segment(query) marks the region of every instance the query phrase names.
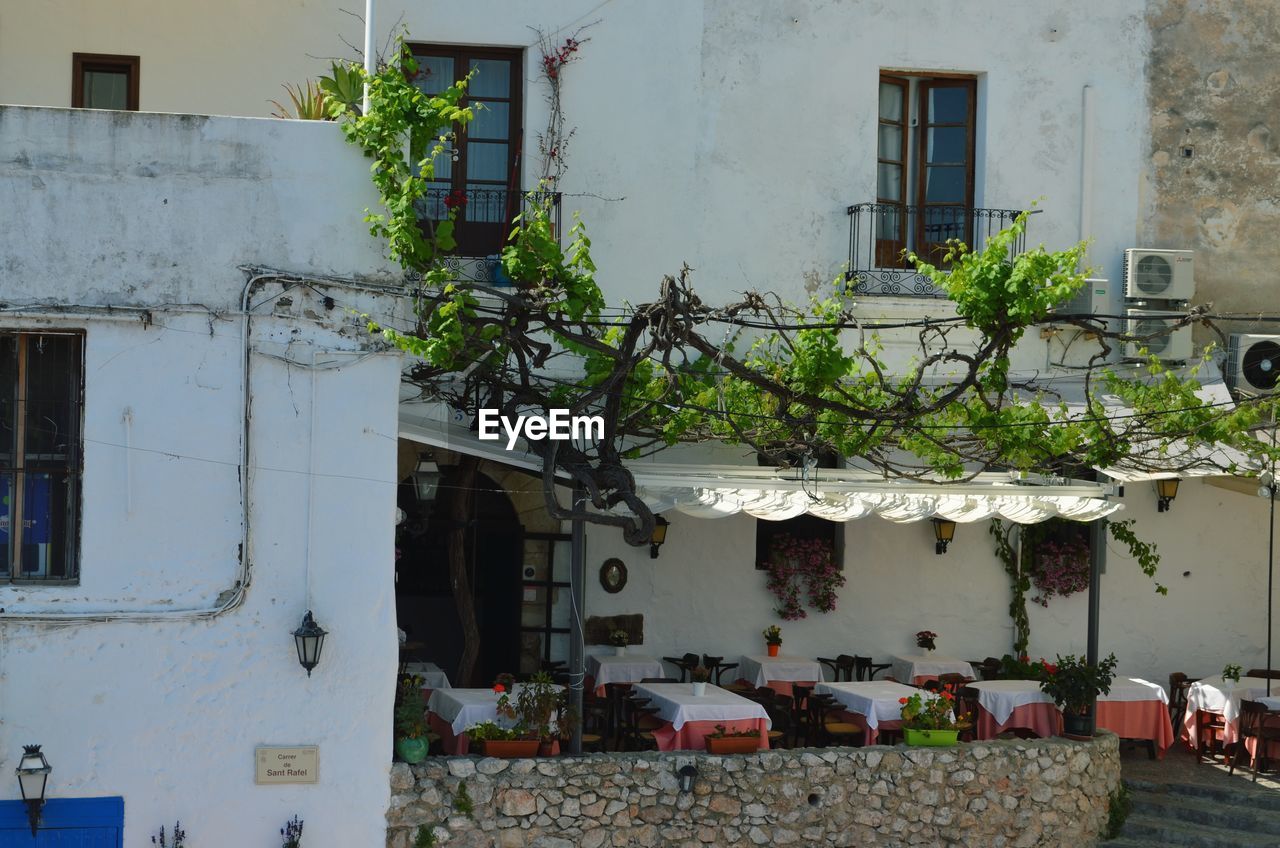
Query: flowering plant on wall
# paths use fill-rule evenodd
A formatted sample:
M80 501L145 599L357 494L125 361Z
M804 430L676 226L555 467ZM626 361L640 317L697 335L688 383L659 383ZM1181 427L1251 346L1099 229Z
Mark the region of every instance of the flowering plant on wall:
M1046 540L1036 547L1034 568L1032 579L1040 594L1031 599L1035 602L1047 607L1049 599L1055 596L1066 596L1088 589L1090 576L1090 550L1088 544L1081 540L1067 541Z
M833 611L836 607L837 591L847 582L835 560L833 546L830 540L817 538L798 538L786 532L773 537L767 569L768 573L767 587L777 600L776 612L783 620L795 620L807 617L805 603L824 613Z

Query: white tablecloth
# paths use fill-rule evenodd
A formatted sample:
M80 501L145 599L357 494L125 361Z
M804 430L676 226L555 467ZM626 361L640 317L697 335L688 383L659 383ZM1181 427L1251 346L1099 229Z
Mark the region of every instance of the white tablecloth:
M1169 699L1164 687L1159 684L1141 679L1124 677L1117 677L1112 681L1109 694L1103 695L1098 695L1097 700L1108 702L1126 702L1159 701L1167 705Z
M918 677L936 677L942 674L958 673L974 679L978 676L969 662L944 656L936 656L931 653L918 655L894 655L891 672L898 682L910 684Z
M1001 725L1005 724L1016 708L1027 704L1042 703L1054 704L1053 699L1041 691L1039 681L1021 680L978 681L967 685L979 692L979 705L983 708Z
M1204 678L1192 684L1188 689L1187 700L1188 715L1194 715L1194 711L1201 710L1222 714L1228 723L1234 725L1239 721L1240 700L1255 700L1266 695L1268 681L1264 678L1241 677L1238 683L1220 678ZM1272 681L1272 691L1274 695L1280 687L1280 681Z
M427 704L427 709L449 723L454 734L459 735L463 733L470 727L482 722L491 721L505 727L513 726L516 721L498 715L496 707L501 694L489 689L438 689L432 692ZM512 694L518 692L523 684L518 683L513 687Z
M585 670L594 680L595 686L599 687L612 683L636 683L645 678L668 676L659 660L643 655L633 655L628 653L622 656L610 655L589 655L586 659Z
M1264 704L1270 710L1280 710L1280 696L1274 696L1270 697L1259 697L1251 700L1256 700ZM1273 685L1272 691L1275 692L1277 691L1276 687Z
M751 655L741 657L739 668L739 676L756 686L766 686L771 681L801 681L814 682L823 680L822 668L817 661L795 656L784 656L770 657L766 655Z
M693 696L691 683L649 683L634 685L633 692L640 697L650 699L649 706L658 707L658 717L668 722L678 731L688 722L699 721L735 721L764 719L767 727L771 726L767 713L762 705L742 697L725 689L708 684L704 696Z
M422 689L448 689L452 688L446 674L438 665L428 662L410 662L405 665L405 673L417 675L423 677Z
M816 684L814 691L818 694L829 694L850 712L865 716L867 726L872 730L876 729L881 721L897 721L901 719L901 698L922 693L920 689L896 682L879 680Z

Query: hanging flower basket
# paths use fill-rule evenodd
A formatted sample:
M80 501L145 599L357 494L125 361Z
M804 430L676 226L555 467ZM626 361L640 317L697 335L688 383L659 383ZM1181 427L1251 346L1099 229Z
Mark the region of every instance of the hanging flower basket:
M768 572L768 588L777 600L776 612L783 620L796 620L808 617L804 602L823 613L831 612L836 608L837 592L847 581L835 559L831 540L819 538L798 538L788 533L782 533L773 537L769 560L766 565Z

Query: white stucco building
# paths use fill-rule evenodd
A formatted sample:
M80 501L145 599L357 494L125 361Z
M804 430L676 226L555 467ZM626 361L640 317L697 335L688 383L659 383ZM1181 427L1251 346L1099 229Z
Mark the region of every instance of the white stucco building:
M387 802L397 622L449 669L458 639L438 541L420 524L395 577L397 488L412 472L427 431L399 414L400 358L363 332L360 314L403 319L405 306L391 290L403 281L361 219L376 200L365 161L334 124L266 119L283 84L316 75L362 40L360 24L332 1L253 5L59 2L0 11L0 104L0 139L0 342L37 349L43 336L70 337L65 397L73 398L67 468L79 502L62 572L35 555L46 571L0 584L0 773L14 766L24 743L41 743L54 768L50 797L123 797L125 845L181 818L195 844L265 844L291 814L307 820L307 846L379 845ZM540 169L538 133L549 117L536 37L585 39L562 84L565 122L576 129L566 153L560 217L581 213L610 305L649 300L661 277L688 263L704 299L723 302L750 288L797 300L828 292L845 273L881 270L875 258L977 209L975 228L1037 203L1027 240L1057 249L1087 238L1094 273L1113 282L1099 309L1122 310L1123 250L1145 244L1150 123L1145 65L1152 48L1146 1L1006 4L943 2L766 3L433 1L377 4L380 39L400 20L419 54L444 77L477 65L488 121L440 189L495 193L531 188ZM1112 544L1103 585L1101 644L1133 676L1215 673L1225 662L1264 665L1267 503L1235 480L1185 481L1171 512L1158 515L1150 483L1127 485L1120 515L1160 548L1167 598ZM916 630L938 631L943 652L967 659L1009 650L1008 584L982 522L961 526L947 556L936 556L928 521L896 525L873 516L840 525L847 585L835 612L784 625L787 652L810 656L909 650ZM615 595L588 581L586 615L643 614L646 654L755 652L774 603L755 564L757 520L744 513L709 521L671 510L668 540L657 559L604 528L587 529L588 575L610 556L626 563L631 580ZM491 546L473 576L490 644L481 670L507 669L532 656L567 657L566 529L543 514L535 480L490 461L481 469L500 489L482 509ZM1030 607L1033 657L1084 650L1084 595ZM256 747L318 745L320 781L305 785L255 785ZM942 317L948 302L876 284L856 298L867 317ZM291 633L308 609L329 633L320 665L309 677L297 663ZM1031 371L1062 359L1060 338L1026 340L1016 366ZM909 237L875 241L871 204L901 208ZM502 220L475 228L470 254L489 256ZM139 113L69 109L95 98Z

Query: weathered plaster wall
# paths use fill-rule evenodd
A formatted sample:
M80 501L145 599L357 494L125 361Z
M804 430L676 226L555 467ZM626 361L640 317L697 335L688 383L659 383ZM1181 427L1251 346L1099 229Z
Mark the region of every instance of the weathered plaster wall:
M364 164L329 125L0 108L0 233L4 233L0 303L37 305L3 312L0 329L59 327L85 330L82 579L78 586L0 587L0 770L11 775L23 743L42 743L52 765L50 797L123 795L126 845L143 845L159 827L180 818L195 844L269 845L286 819L298 813L317 845L372 845L384 837L396 653L392 534L400 356L377 352L348 311L379 313L391 308L379 297L339 288L285 290L267 283L253 291L251 468L241 468L243 345L239 298L246 278L239 263L281 264L301 271L378 270L378 249L358 220ZM255 786L253 748L262 745L319 744L321 781L314 786ZM251 581L242 605L216 617L195 618L231 595L239 575L243 521L239 480L248 473ZM320 665L310 677L299 667L291 634L309 608L329 633ZM48 304L148 304L151 313L58 311ZM54 623L19 622L15 615L80 615ZM146 622L116 620L121 613L150 615ZM9 781L0 794L13 799L18 787Z
M1151 0L1146 16L1151 33L1151 53L1147 71L1150 106L1150 135L1141 233L1143 246L1196 249L1197 302L1212 302L1216 311L1276 311L1273 277L1280 257L1274 236L1280 225L1276 186L1280 170L1280 24L1274 3L1261 0L1228 3L1191 0ZM1248 324L1232 324L1233 332L1257 329Z
M777 750L748 756L640 753L516 760L435 757L416 767L397 762L391 770L392 802L388 815L388 848L410 848L420 825L432 828L440 841L466 848L553 848L619 846L681 846L829 845L1074 846L1092 844L1106 822L1109 793L1119 784L1120 768L1116 737L1105 733L1087 745L1060 740L983 742L946 749L869 747L860 749ZM688 763L699 771L692 793L680 793L675 772ZM474 803L474 815L462 815L453 804L464 788Z

